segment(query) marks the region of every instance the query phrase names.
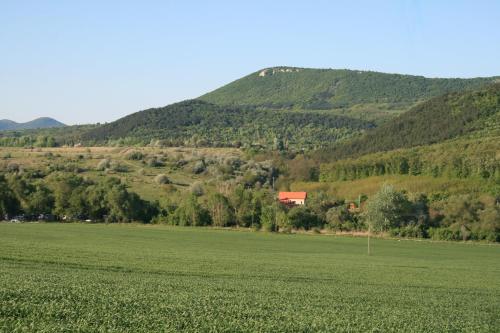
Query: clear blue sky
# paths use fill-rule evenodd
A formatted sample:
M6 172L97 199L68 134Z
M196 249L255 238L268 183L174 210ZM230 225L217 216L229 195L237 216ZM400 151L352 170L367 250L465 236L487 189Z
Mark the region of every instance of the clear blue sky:
M433 77L467 77L500 75L500 1L461 0L395 1L316 1L312 0L294 1L236 1L188 1L91 1L41 1L5 0L0 2L0 117L23 122L41 116L51 116L69 124L111 121L135 111L196 97L240 77L265 67L281 65L308 67L361 69L422 75Z

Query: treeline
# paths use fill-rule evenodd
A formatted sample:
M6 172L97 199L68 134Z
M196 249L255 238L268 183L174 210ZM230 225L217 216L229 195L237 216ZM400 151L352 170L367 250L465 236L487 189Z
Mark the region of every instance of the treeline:
M15 136L17 135L13 135L9 136L0 137L0 146L5 147L56 147L58 144L53 136L39 136L21 135Z
M370 198L362 195L358 201L352 203L331 196L321 191L310 193L306 206L289 207L278 203L274 191L268 188L232 183L213 190L197 182L186 193L163 205L141 199L137 194L128 191L126 186L118 179L110 177L100 181L92 181L72 173L54 172L47 176L37 172L10 173L0 175L0 219L37 220L128 222L159 223L182 226L242 227L279 232L290 232L294 230L330 230L344 232L373 230L401 237L413 237L455 240L477 240L500 241L500 198L489 197L481 200L465 195L440 198L430 201L425 194L409 194L384 185L379 192Z
M447 240L477 240L500 241L500 201L498 197L482 201L467 195L453 196L445 200L429 201L425 195L419 194L409 195L402 191L398 191L389 185L383 185L378 193L368 201L363 213L364 220L371 230L386 232L394 236L403 237L420 237Z
M191 100L170 105L163 108L151 109L133 114L111 123L98 127L83 134L82 138L86 143L103 144L121 143L126 145L135 144L147 144L158 141L165 146L197 146L234 147L259 145L268 148L279 145L303 148L311 148L322 147L351 136L375 125L366 121L320 112L308 112L274 111L258 110L254 108L233 108L223 107L197 100Z
M98 124L94 125L82 125L68 126L56 128L35 129L31 129L16 131L0 131L0 146L5 147L49 147L72 146L77 145L82 143L82 134L92 129L101 126Z
M56 220L79 221L85 220L115 222L122 222L139 221L147 223L159 212L158 204L142 200L137 194L128 191L126 186L117 178L110 177L100 181L92 181L71 173L55 172L46 177L39 171L34 172L12 173L5 175L0 175L0 217L32 220L45 219L49 216Z
M459 93L452 93L434 98L418 105L407 112L368 132L363 136L347 142L339 144L316 153L317 157L324 160L337 160L349 157L357 157L365 154L402 148L406 148L437 143L449 139L462 136L483 129L485 122L489 120L498 121L498 117L494 117L500 110L500 82L478 90ZM482 136L489 135L483 131Z
M372 176L391 175L426 175L436 177L465 178L475 178L489 180L500 185L500 162L498 155L500 144L497 137L480 139L458 140L436 145L366 155L356 159L347 159L320 165L320 180L325 182L332 181L361 179Z

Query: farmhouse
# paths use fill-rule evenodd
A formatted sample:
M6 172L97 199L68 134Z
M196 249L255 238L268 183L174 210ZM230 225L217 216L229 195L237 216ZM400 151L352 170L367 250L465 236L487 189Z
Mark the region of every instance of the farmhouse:
M278 198L281 203L292 206L297 205L304 205L307 197L307 193L305 192L279 192L279 194Z

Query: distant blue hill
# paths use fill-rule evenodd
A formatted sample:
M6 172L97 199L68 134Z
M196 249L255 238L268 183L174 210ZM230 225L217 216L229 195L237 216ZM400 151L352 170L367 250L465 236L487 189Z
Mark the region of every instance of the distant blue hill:
M0 121L0 131L5 130L17 130L32 129L49 128L58 127L62 127L66 126L66 125L52 118L46 117L42 117L25 123L19 123L9 120L5 119Z

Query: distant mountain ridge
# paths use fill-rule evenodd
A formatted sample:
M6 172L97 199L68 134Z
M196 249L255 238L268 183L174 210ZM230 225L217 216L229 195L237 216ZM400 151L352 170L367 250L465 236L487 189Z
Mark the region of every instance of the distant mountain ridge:
M340 69L319 69L288 67L272 67L255 72L200 97L199 99L219 105L242 106L253 106L274 109L329 110L340 109L363 108L367 111L381 109L388 111L405 111L419 102L447 93L475 89L500 80L500 77L474 78L469 79L453 78L428 78L420 76Z
M18 123L11 120L6 119L0 120L0 130L15 130L36 129L48 128L61 127L65 127L66 125L52 118L46 117L41 117L28 122L22 123Z

